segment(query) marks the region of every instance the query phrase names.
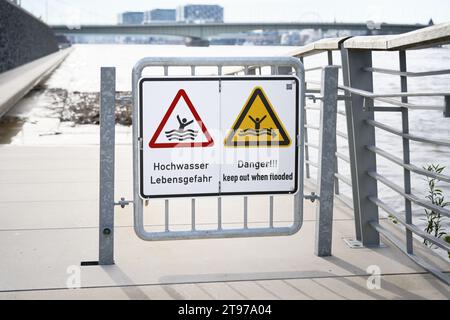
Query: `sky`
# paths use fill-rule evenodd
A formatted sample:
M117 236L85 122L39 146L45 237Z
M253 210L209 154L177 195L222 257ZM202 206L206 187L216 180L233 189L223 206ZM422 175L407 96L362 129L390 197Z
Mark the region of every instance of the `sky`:
M190 1L176 0L22 0L22 6L35 15L40 17L49 24L67 24L71 23L90 24L115 24L117 20L117 14L124 11L146 11L156 8L175 8L180 5L187 4L217 4L224 7L225 22L308 22L312 21L323 22L365 22L369 20L377 22L400 23L427 23L431 17L435 23L450 22L450 0L331 0L194 0Z

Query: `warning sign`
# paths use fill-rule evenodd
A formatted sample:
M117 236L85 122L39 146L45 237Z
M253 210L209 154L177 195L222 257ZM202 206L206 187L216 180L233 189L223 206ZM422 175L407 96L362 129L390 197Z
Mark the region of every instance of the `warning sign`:
M291 142L290 138L277 115L275 110L267 96L261 87L255 87L250 95L227 136L224 142L225 146L234 147L262 147L289 146Z
M190 99L184 89L180 89L173 100L162 120L151 139L148 145L152 148L197 147L205 147L212 146L213 140Z
M155 198L232 195L245 194L292 194L298 191L300 166L299 115L300 88L298 78L291 76L257 77L246 76L241 78L234 77L144 78L139 81L139 170L139 190L142 198Z

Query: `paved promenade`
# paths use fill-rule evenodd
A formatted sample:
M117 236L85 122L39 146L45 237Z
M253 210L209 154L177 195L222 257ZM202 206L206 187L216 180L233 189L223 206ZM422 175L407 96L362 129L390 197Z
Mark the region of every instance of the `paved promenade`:
M40 137L51 140L56 146L34 145L0 145L0 299L56 298L71 299L270 299L449 299L450 292L447 286L423 270L384 239L385 247L373 249L350 249L342 239L354 235L352 212L338 202L335 207L332 257L320 258L314 255L315 204L306 201L303 228L295 236L246 239L198 240L159 242L144 242L137 238L132 228L132 208L116 209L115 258L116 266L81 266L81 288L69 290L66 285L71 278L67 271L76 270L82 261L96 261L98 248L98 145L64 146L64 134L58 137ZM131 145L121 144L116 149L116 197L132 198ZM174 229L189 229L189 199L181 199L171 202L171 221ZM230 228L237 222L242 203L240 197L224 198L223 223ZM198 200L197 218L207 228L215 223L216 200L212 199ZM160 229L164 220L163 201L151 201L145 212L145 223L151 225L150 229ZM275 198L275 219L279 225L288 223L292 210L292 198L284 196ZM256 224L265 218L268 206L267 196L249 200L249 219ZM371 290L367 288L367 266L378 265L382 274L380 289ZM430 256L441 268L449 270L448 264ZM382 221L385 226L396 229L389 221ZM428 255L417 242L417 251Z

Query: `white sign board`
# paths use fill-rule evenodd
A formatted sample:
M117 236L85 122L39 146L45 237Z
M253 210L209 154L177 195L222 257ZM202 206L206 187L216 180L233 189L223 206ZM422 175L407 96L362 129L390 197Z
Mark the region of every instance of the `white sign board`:
M274 76L270 77L236 77L144 78L139 80L139 127L142 146L140 153L140 194L142 198L207 196L249 194L259 194L296 193L298 188L299 80L293 76Z

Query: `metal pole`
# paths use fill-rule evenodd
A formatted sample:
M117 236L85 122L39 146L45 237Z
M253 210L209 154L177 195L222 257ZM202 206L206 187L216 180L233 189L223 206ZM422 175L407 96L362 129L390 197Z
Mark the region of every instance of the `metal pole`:
M310 177L310 166L308 162L309 162L309 149L307 145L306 145L308 142L308 129L306 128L307 122L307 110L305 110L304 115L303 126L304 124L304 136L305 148L304 146L305 172L306 178L309 179ZM305 58L301 57L299 58L302 64L304 64L304 59Z
M355 236L356 240L361 241L362 237L361 238L360 215L359 208L357 204L358 192L357 194L356 183L357 175L355 162L352 156L355 153L353 139L353 126L352 113L351 111L352 107L352 103L349 99L345 99L345 105L346 121L347 131L349 152L350 164L350 169L352 185L352 191L353 207L355 223ZM341 53L342 66L343 80L345 86L350 86L349 74L349 70L348 53L346 49L342 48ZM349 97L351 96L347 91L345 95Z
M322 75L321 96L323 97L320 127L320 141L318 173L317 189L319 193L319 201L316 211L316 229L315 252L317 256L331 256L332 238L333 206L334 194L334 179L336 156L335 158L336 142L337 100L338 72L338 67L334 66L327 66L322 71Z
M445 96L445 103L443 115L445 117L450 117L450 96Z
M333 53L330 49L328 52L327 50L327 60L328 66L332 66L333 64ZM340 191L339 190L339 180L335 175L334 180L335 178L335 194L339 195ZM336 155L337 149L337 145L336 143L335 158L335 173L338 174L339 172L338 163L338 159Z
M402 138L403 148L403 160L404 164L410 164L410 147L409 140L406 136ZM402 132L405 134L409 134L409 122L408 109L403 107L401 112L402 118ZM404 185L405 193L410 194L411 192L411 175L409 169L404 168ZM405 222L408 224L412 224L412 210L411 201L405 198ZM406 228L406 249L409 254L413 254L413 235L411 231ZM399 52L399 56L400 72L407 72L406 57L406 52L402 50ZM400 76L401 84L401 92L408 92L407 81L407 76ZM408 102L408 97L402 97L401 100L404 104Z
M101 74L100 109L100 172L99 223L99 265L110 265L114 264L114 169L115 135L115 67L101 67Z
M361 240L363 245L368 247L379 246L380 239L379 234L370 224L371 222L378 223L378 207L368 199L371 197L377 197L377 181L368 175L367 172L376 171L376 155L368 150L365 146L375 145L375 129L367 124L366 121L374 119L373 105L373 100L368 99L369 109L364 111L364 99L361 95L351 94L351 102L349 110L351 114L350 122L352 127L350 134L353 134L352 139L349 138L349 145L352 141L352 147L350 148L350 163L356 179L352 176L352 185L354 200L355 220L359 214L360 224ZM363 69L372 66L372 55L370 50L359 50L345 49L346 66L349 85L353 88L373 92L373 83L372 74L364 71Z

